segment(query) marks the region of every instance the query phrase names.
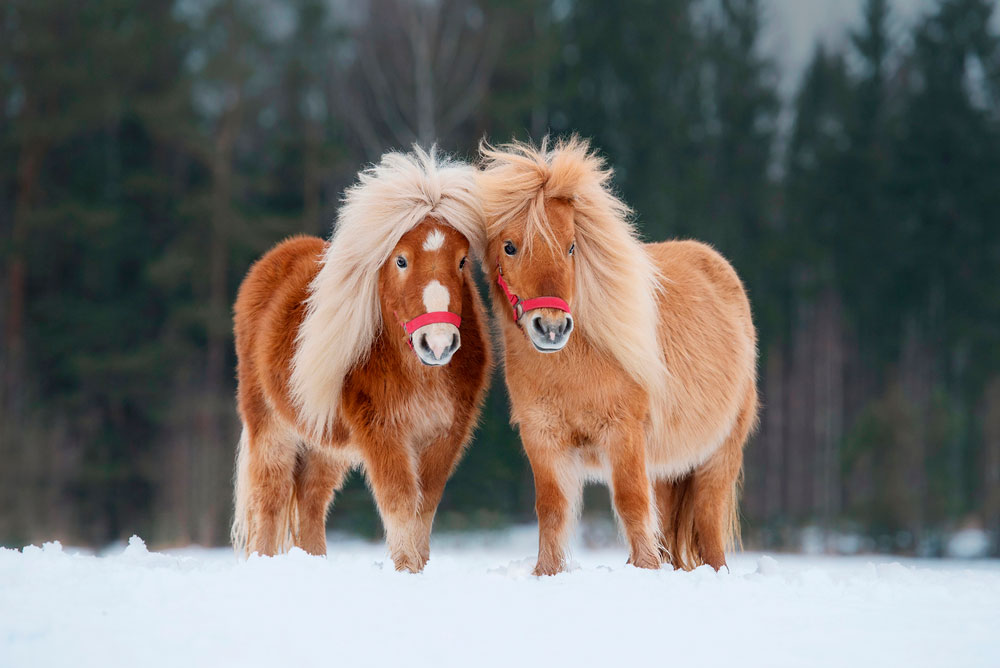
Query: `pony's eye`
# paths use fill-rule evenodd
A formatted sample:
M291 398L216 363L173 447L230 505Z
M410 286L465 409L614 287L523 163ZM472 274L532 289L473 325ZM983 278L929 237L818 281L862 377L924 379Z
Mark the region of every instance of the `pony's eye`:
M570 256L574 255L575 249L575 242L573 242L570 247L568 253Z
M512 256L516 254L517 250L515 246L512 241L508 240L505 243L503 248L505 253L509 256Z
M404 269L407 267L407 260L402 256L398 256L396 259L396 264L399 268Z
M463 257L460 262L459 265L459 270L461 271L464 267L466 263L466 257Z

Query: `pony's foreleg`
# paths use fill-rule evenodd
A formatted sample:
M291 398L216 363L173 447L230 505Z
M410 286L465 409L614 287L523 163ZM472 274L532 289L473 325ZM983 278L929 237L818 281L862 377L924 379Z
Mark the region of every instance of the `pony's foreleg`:
M385 530L388 549L396 570L401 571L418 572L423 568L418 547L420 490L413 458L402 437L364 437L361 444L366 471Z
M349 462L318 446L304 448L299 454L296 464L294 479L294 491L298 509L299 519L298 531L295 537L295 545L311 554L320 555L326 554L326 539L325 530L327 510L336 492L341 487L350 467Z
M457 434L454 430L444 437L434 440L421 452L418 467L421 490L421 498L419 510L419 522L418 549L422 568L429 559L429 541L435 515L446 484L462 451L464 430Z
M564 447L546 438L533 435L522 428L522 441L533 472L536 498L536 512L539 524L539 545L537 562L534 571L534 575L553 575L566 569L566 546L581 503L583 486L582 465L578 458Z
M657 569L661 565L657 538L656 515L652 500L651 487L646 468L645 437L641 423L626 424L619 434L609 439L607 446L611 471L611 481L613 503L630 547L629 563L640 568Z

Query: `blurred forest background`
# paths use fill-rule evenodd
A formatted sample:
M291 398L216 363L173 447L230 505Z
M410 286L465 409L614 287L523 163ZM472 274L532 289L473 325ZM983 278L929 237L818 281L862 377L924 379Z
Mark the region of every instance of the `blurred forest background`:
M761 337L762 424L747 450L744 517L749 546L796 549L807 526L825 549L874 549L938 555L948 535L964 526L983 529L996 554L1000 514L1000 38L990 0L938 0L902 30L885 0L869 0L839 48L817 47L792 100L781 97L775 63L759 48L768 3L751 0L413 0L90 0L3 0L0 14L0 545L51 539L98 545L138 533L158 544L225 543L231 512L231 474L237 427L230 309L238 284L254 258L288 234L329 234L340 193L362 166L390 148L434 142L469 159L483 134L499 141L578 131L605 152L647 238L695 237L711 242L730 258L748 285ZM446 491L438 526L455 529L534 521L532 476L507 419L506 395L497 381L475 442ZM357 475L331 514L330 528L375 534L379 522ZM588 512L608 515L604 490L591 489Z

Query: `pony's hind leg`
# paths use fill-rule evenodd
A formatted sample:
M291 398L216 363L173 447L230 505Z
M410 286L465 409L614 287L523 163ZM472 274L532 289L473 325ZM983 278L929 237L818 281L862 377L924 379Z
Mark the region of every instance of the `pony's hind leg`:
M294 531L295 515L293 492L293 476L299 442L295 435L272 423L250 433L247 442L246 457L248 532L248 552L272 556L287 549Z
M742 453L726 453L720 450L707 462L695 472L691 480L693 498L695 541L697 552L701 562L709 565L717 571L726 565L725 552L731 531L730 524L733 520L734 503Z
M311 554L318 555L326 555L326 537L325 532L327 511L335 494L340 488L350 468L349 462L318 446L307 446L299 451L294 472L294 492L298 514L298 530L295 535L295 545Z
M743 459L743 447L756 419L757 409L756 392L749 395L733 428L721 447L709 459L692 474L691 485L694 527L696 547L702 562L708 564L717 570L726 565L725 549L737 543L739 538L738 513L738 498Z
M660 479L654 482L654 491L660 526L660 560L676 568L684 568L685 562L682 552L684 543L678 532L687 524L693 524L693 518L682 518L677 515L691 511L691 504L684 501L691 494L691 476L676 480Z

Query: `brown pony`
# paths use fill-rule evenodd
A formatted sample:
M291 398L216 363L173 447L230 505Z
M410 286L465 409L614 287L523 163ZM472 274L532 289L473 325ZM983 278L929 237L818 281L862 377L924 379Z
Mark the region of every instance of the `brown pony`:
M504 341L506 379L512 404L512 416L533 469L540 537L536 574L553 574L565 568L565 544L579 508L586 479L604 480L611 488L614 508L630 548L629 564L656 569L663 561L686 570L704 562L718 569L725 564L724 550L738 541L737 506L743 447L757 417L756 337L746 292L732 267L710 247L690 240L642 245L629 221L630 209L610 191L611 172L582 139L575 137L540 149L520 143L495 148L481 145L484 166L480 178L487 223L487 251L484 260Z
M466 260L470 250L480 256L485 237L474 168L417 150L410 154L391 153L360 175L359 183L348 189L331 242L299 236L279 244L254 265L241 286L235 307L235 332L238 357L238 403L243 429L237 455L233 543L238 552L271 555L295 545L313 554L326 554L325 513L351 467L364 468L385 528L389 550L397 570L421 571L429 557L429 536L435 512L446 483L477 419L491 363L485 313Z

